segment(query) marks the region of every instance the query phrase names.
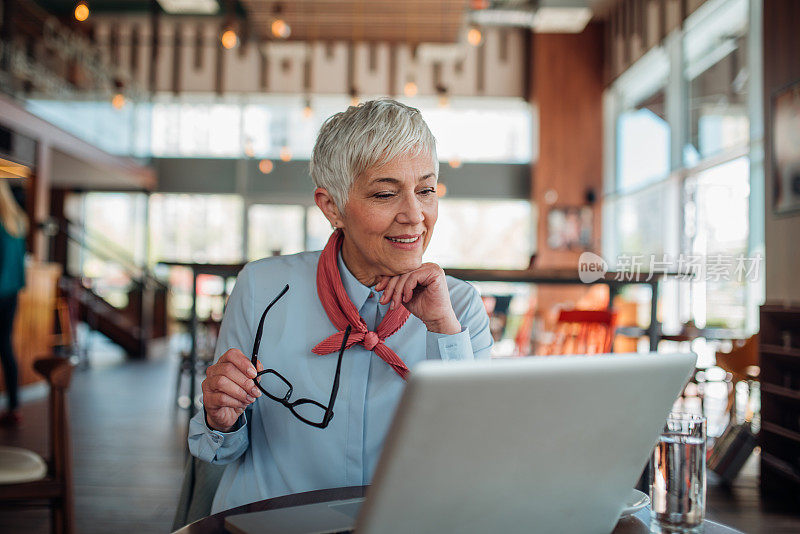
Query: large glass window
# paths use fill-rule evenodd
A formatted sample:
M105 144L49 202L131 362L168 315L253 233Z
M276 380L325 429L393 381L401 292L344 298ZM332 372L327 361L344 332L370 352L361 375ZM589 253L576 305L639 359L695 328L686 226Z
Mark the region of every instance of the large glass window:
M211 96L182 96L178 98L160 95L152 107L151 151L153 155L167 157L254 157L277 158L288 151L294 159L309 159L319 128L328 117L347 108L350 99L342 96L313 96L307 101L301 97L277 96L253 96L234 99L221 99ZM443 161L529 163L532 157L533 135L533 114L530 104L520 99L503 98L452 98L447 107L441 107L435 99L419 97L405 102L419 109L438 141L438 156Z
M173 261L192 263L240 263L244 257L242 232L243 210L243 201L240 196L227 195L152 194L150 200L150 262Z
M670 127L666 117L665 100L665 93L663 89L642 101L637 105L620 113L617 119L617 189L622 190L631 189L665 177L669 174Z
M745 325L747 272L758 266L747 260L749 195L749 158L742 157L702 172L686 180L685 185L689 205L695 210L695 224L689 228L692 253L705 259L707 274L693 284L693 315L697 323L703 326L743 329Z
M434 233L425 256L425 260L435 262L444 267L471 268L490 268L523 269L528 266L532 249L534 224L530 202L522 200L506 200L498 201L441 199L439 205L439 216Z
M688 91L689 133L684 152L685 165L692 166L707 157L747 145L749 138L748 88L749 82L747 38L748 20L748 0L731 0L711 15L703 18L687 31L684 46Z
M254 260L269 256L292 254L303 251L305 247L305 210L304 206L284 205L259 205L251 205L248 210L248 260Z
M607 167L604 207L604 252L611 265L619 254L665 257L672 272L700 264L701 270L693 281L677 278L663 284L659 313L666 326L693 321L697 326L730 328L743 336L758 330L753 308L759 304L758 282L748 277L758 266L759 243L751 236L750 217L764 206L750 207L751 154L762 140L750 138L751 122L760 120L761 103L754 100L748 58L757 54L749 36L750 0L716 0L699 7L684 24L617 79L607 95L607 131L614 131L613 144L605 154L615 162ZM700 359L713 362L713 348L710 344L711 358Z

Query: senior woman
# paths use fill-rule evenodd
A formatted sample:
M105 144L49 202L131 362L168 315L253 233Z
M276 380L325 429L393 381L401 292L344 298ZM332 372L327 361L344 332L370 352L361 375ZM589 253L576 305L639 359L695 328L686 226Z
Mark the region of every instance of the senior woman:
M315 202L335 229L324 250L249 262L241 272L228 302L216 348L218 358L202 384L204 409L191 420L188 442L192 454L204 461L227 465L212 504L212 512L267 498L318 489L369 484L409 369L421 360L488 358L492 343L487 315L477 291L465 282L446 276L437 264L422 262L422 255L430 241L437 218L438 160L433 136L417 110L389 99L367 102L330 117L321 128L312 155L311 174L315 184Z

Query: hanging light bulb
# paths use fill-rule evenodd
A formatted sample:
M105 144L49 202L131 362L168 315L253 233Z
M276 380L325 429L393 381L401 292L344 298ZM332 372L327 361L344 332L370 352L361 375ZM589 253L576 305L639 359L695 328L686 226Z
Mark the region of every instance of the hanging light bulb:
M417 95L418 91L417 84L413 81L408 81L404 87L404 95L408 97L413 97Z
M303 117L307 119L311 118L313 115L313 107L312 109L310 98L306 98L305 101L305 105L303 109Z
M272 21L270 28L272 35L276 38L283 39L287 39L291 34L291 28L285 20L281 18L277 18Z
M120 93L116 93L113 97L111 102L113 107L118 110L122 108L125 105L126 101L125 96Z
M224 48L231 49L238 45L238 37L236 33L233 29L229 28L224 31L221 37L221 42Z
M439 182L436 187L436 193L439 198L441 198L445 196L447 192L447 188L445 183L441 182Z
M455 158L453 159L452 159L448 162L452 169L453 168L459 168L463 165L460 159Z
M469 44L473 46L477 46L481 44L483 38L481 30L476 27L471 27L467 33L467 40Z
M260 172L264 174L270 174L275 166L272 161L268 159L264 159L259 162L258 167Z
M351 87L349 91L350 99L350 106L356 107L359 105L360 101L358 94L358 90L354 87Z
M285 146L281 148L280 153L280 158L283 162L287 162L291 161L292 157L292 155L291 151L288 146Z
M81 1L76 4L74 11L74 18L79 22L84 22L89 18L90 12L88 5L86 1Z

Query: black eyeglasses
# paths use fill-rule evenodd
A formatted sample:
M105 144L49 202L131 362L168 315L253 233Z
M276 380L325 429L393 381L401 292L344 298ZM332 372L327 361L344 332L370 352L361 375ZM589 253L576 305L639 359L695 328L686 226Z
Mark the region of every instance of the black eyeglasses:
M334 415L333 408L338 392L342 359L351 329L349 324L345 331L338 357L337 365L328 406L307 398L301 398L294 401L289 400L293 392L293 386L287 379L274 369L267 369L258 373L254 381L259 390L271 399L282 404L290 410L293 415L306 424L322 429L327 427ZM261 317L254 342L251 361L253 365L257 366L257 357L265 319L267 313L274 304L285 295L289 288L288 283L266 308Z

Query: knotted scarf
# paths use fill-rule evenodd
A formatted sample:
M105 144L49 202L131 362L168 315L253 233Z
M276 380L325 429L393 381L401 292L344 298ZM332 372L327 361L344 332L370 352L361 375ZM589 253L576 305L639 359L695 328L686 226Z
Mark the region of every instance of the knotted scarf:
M333 232L319 258L317 270L317 290L322 305L332 323L339 331L325 339L313 348L312 352L319 355L329 354L340 349L345 330L348 325L352 327L346 348L358 343L362 344L368 351L372 351L393 368L404 380L409 371L407 367L400 357L385 344L386 339L400 329L411 313L402 305L388 311L375 331L369 331L365 322L347 294L341 279L338 264L338 256L345 235L338 229Z

